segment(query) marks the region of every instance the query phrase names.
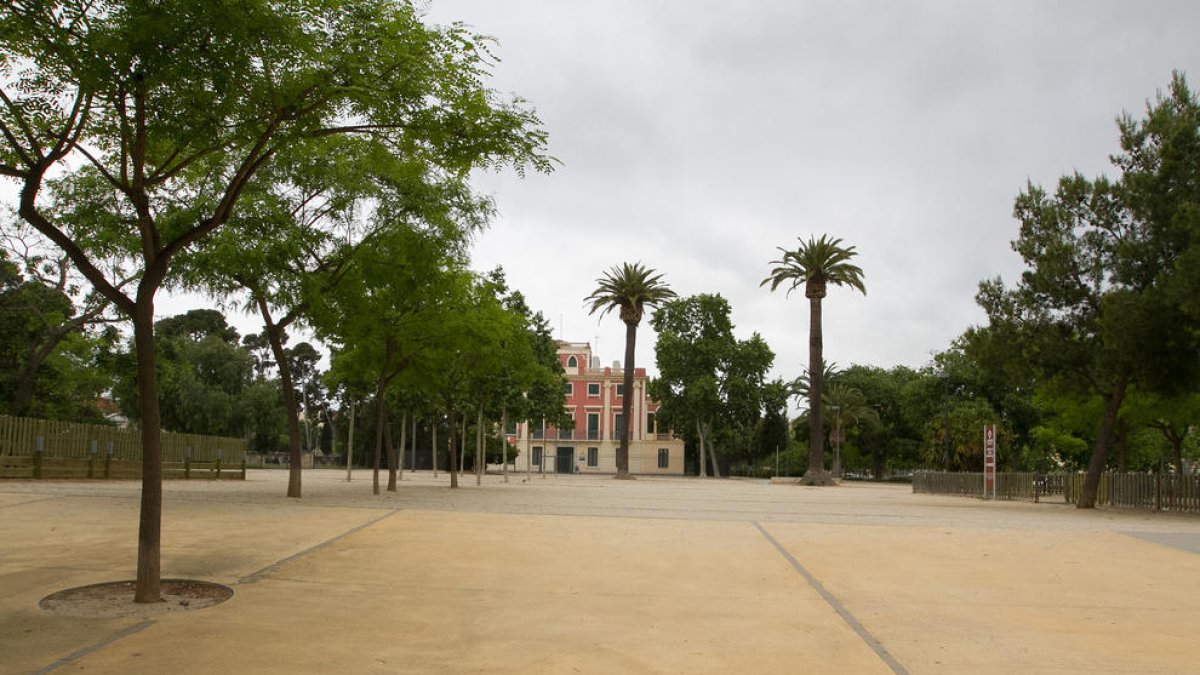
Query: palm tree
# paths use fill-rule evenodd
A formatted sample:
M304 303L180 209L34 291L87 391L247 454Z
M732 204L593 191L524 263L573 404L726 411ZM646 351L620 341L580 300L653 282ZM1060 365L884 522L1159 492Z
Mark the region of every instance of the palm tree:
M590 314L600 311L600 318L615 308L619 308L620 319L626 324L626 335L622 405L622 417L624 424L616 459L617 467L617 478L625 479L632 478L629 474L629 445L632 427L631 411L636 333L647 305L657 305L676 296L662 281L662 275L655 273L638 262L613 267L597 280L598 286L594 292L585 299L585 305L590 304Z
M878 425L880 420L878 411L867 402L866 398L860 390L841 382L827 382L822 398L825 411L833 410L838 420L833 431L838 434L837 447L844 447L844 440L847 429L866 423ZM842 478L842 468L841 458L835 454L833 469L834 478Z
M809 362L809 407L811 419L810 433L809 468L803 479L804 484L824 485L833 483L824 468L824 443L822 431L822 414L823 372L822 299L826 296L828 284L848 286L859 290L865 295L862 269L848 262L856 255L854 246L843 247L841 239L822 236L818 239L800 240L800 246L794 251L779 248L783 255L770 263L775 266L768 277L761 282L760 286L770 283L772 292L785 282L789 282L788 295L803 283L810 307Z

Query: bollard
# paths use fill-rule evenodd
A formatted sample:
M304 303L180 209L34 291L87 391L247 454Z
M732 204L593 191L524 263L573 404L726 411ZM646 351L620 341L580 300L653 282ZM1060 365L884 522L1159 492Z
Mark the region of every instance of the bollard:
M35 440L35 446L33 460L33 478L38 479L42 479L42 461L44 449L44 437L38 436Z
M219 447L216 451L216 455L215 468L212 478L216 479L220 478L221 471L222 457L222 451Z

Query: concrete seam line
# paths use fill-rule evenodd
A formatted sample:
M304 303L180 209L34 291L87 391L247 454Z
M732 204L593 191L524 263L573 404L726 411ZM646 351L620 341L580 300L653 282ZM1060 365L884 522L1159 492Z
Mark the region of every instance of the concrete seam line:
M154 620L147 620L136 624L117 633L102 641L74 652L58 660L44 668L33 672L37 675L42 675L68 665L77 660L93 653L124 638L139 632L154 624Z
M788 551L773 537L765 529L758 521L752 521L754 525L760 532L807 582L890 668L897 675L909 675L909 673L865 627Z
M259 570L241 578L234 583L238 585L252 583L283 566L349 536L399 512L399 510L392 510L369 521L296 553L275 562Z

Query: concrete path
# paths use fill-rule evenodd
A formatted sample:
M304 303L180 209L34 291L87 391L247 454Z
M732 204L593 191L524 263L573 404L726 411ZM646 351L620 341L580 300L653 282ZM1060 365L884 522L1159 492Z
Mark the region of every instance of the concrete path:
M65 588L132 577L136 544L137 483L0 482L0 672L369 673L1200 673L1200 518L1117 511L1082 512L1055 504L998 503L911 494L908 487L858 484L818 489L735 480L644 479L627 483L585 476L489 478L451 493L445 475L407 474L398 493L373 496L367 472L306 472L304 500L287 500L284 472L252 471L246 482L169 482L165 487L163 576L205 579L233 586L235 597L216 607L147 619L83 619L47 615L36 606L41 597Z

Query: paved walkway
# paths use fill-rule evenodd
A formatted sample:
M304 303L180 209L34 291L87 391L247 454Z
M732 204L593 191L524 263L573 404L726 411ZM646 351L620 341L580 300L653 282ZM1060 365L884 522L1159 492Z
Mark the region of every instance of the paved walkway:
M851 484L836 488L809 488L740 480L648 479L626 482L584 476L487 478L481 488L468 476L461 491L446 490L446 475L407 474L398 493L373 496L367 472L306 472L304 500L287 500L284 472L252 471L246 482L168 482L164 510L163 575L228 583L237 594L217 607L148 619L88 619L50 616L36 606L41 597L64 588L131 577L135 563L137 483L0 482L0 672L346 673L1200 673L1200 518L1116 511L1083 512L1053 504L998 503L911 494L907 486Z

